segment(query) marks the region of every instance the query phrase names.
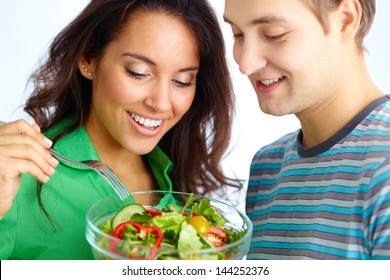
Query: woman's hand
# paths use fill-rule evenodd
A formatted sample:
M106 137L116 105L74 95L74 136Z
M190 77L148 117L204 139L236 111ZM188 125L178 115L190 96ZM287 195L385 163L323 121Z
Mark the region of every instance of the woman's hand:
M38 125L34 124L32 125L22 119L14 122L0 124L0 218L10 209L13 201L19 188L22 173L29 173L42 183L46 183L54 172L54 168L58 165L58 161L53 157L48 150L52 146L52 141L47 138L42 134Z

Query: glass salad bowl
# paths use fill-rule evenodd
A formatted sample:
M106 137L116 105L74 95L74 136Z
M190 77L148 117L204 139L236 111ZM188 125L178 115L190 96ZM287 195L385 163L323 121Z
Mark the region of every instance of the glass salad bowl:
M249 218L235 207L223 201L190 193L158 191L136 191L131 193L133 199L130 203L121 201L118 196L113 195L102 198L91 206L87 213L86 237L92 249L95 259L120 259L181 260L185 259L194 260L199 259L204 260L208 259L212 260L243 259L249 250L252 232L252 224Z

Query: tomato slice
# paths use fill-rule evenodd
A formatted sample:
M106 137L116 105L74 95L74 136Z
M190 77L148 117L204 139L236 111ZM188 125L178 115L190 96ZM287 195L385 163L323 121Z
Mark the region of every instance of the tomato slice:
M208 232L206 233L204 237L212 246L217 247L223 246L228 240L228 236L227 234L222 228L214 226L210 226L210 228Z

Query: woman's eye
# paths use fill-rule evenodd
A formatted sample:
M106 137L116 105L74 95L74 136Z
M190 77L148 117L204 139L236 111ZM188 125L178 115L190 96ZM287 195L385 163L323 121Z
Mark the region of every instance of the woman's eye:
M148 74L138 73L131 70L130 69L126 68L127 73L133 78L139 80L148 76Z
M177 80L173 80L173 81L177 86L185 88L188 87L190 87L195 84L192 82L182 82Z

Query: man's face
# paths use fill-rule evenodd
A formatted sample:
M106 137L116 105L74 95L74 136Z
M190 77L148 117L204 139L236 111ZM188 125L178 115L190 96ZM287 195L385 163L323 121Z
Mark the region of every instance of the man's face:
M326 35L314 13L302 0L226 0L224 18L231 26L235 40L233 50L233 55L242 73L248 76L257 94L260 108L266 113L275 115L298 114L315 108L336 92L340 85L340 72L343 67L339 66L342 42L337 32L337 12L330 13L331 32Z

